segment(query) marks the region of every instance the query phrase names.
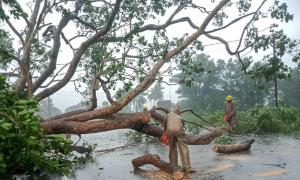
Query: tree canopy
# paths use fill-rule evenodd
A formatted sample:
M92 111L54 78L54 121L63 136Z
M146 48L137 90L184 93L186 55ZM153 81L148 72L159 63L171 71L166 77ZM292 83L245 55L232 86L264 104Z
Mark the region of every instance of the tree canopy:
M61 0L55 1L41 0L29 1L11 0L1 0L0 5L0 21L5 25L0 32L0 63L5 75L15 76L17 79L15 84L19 94L29 97L33 96L40 101L60 90L70 82L74 82L77 88L82 83L87 84L88 89L84 89L82 93L90 97L92 103L90 108L60 116L57 120L64 121L66 126L70 123L75 126L80 126L87 121L97 118L103 118L118 112L140 94L147 89L157 80L161 81L166 74L172 74L174 70L180 69L190 75L195 72L199 73L204 70L200 61L194 61L194 56L204 48L202 42L204 37L221 42L229 54L238 58L242 70L251 74L256 77L272 78L276 72L278 78L285 78L290 69L279 59L286 53L294 54L293 48L297 45L297 41L289 39L275 22L290 22L294 16L288 12L287 6L285 2L264 0L258 3L248 0L197 1L185 0L115 0L111 1L101 0ZM277 50L274 56L264 55L264 66L258 67L255 71L249 70L252 61L246 61L241 57L248 49L258 52L275 46ZM238 40L235 47L231 46L228 41L221 36L223 31L239 23L240 33L234 35ZM101 89L106 95L109 106L94 110L97 106L96 91ZM182 32L173 32L181 25L194 33ZM259 22L268 19L273 20L265 27L260 27ZM296 63L299 58L299 53L293 56ZM192 83L187 79L183 79L187 83Z

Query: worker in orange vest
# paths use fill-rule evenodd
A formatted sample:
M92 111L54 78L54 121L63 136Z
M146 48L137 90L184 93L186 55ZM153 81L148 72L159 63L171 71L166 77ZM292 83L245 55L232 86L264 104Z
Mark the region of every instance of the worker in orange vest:
M227 95L229 96L226 96L226 101L224 107L224 121L227 121L231 129L234 130L236 126L236 107L234 103L233 102L233 97L231 95Z

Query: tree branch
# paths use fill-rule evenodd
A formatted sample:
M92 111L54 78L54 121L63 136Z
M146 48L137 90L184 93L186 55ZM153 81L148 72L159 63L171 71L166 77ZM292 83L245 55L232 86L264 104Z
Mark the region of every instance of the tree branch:
M245 34L246 30L248 27L253 21L255 17L264 4L267 0L264 0L260 5L256 11L255 10L254 14L250 20L246 25L244 28L240 37L240 40L238 45L235 51L236 52L238 52L242 42L244 34Z
M61 35L66 44L69 45L73 52L74 54L75 51L75 47L74 49L71 43L65 36L63 32L61 32Z
M20 77L20 74L19 74L12 72L0 72L1 75L11 77Z
M55 81L55 79L59 74L62 70L70 64L70 62L65 64L64 64L62 68L61 66L61 68L52 78L46 85L42 86L39 87L45 88L49 86L49 85Z
M237 18L233 20L229 23L226 25L219 28L218 28L211 30L205 31L205 33L211 33L219 31L228 27L244 18L245 18L251 15L255 14L255 12L254 12L247 14L243 16Z
M54 33L53 38L53 44L51 52L49 65L48 65L46 69L33 84L33 91L35 92L45 81L54 71L56 69L56 65L59 51L61 44L60 39L60 35L63 29L68 23L70 19L66 16L64 16L61 20L59 24Z
M108 88L106 86L106 82L103 80L98 76L98 79L104 92L105 92L107 99L111 104L111 105L115 104L115 102L111 96L111 95Z
M25 88L26 83L27 81L27 92L29 96L32 96L33 91L32 82L31 76L29 70L31 58L30 59L31 53L31 46L36 33L34 30L35 24L36 26L36 21L38 14L40 6L42 0L36 0L35 2L33 11L29 20L29 22L27 25L27 30L25 40L23 47L23 55L21 59L22 62L26 68L21 69L21 76L18 81L17 86L17 92L23 92ZM28 69L28 71L23 71L26 69Z
M149 72L148 76L135 88L129 92L127 96L123 98L119 101L121 105L125 106L126 105L134 98L140 93L144 91L146 89L155 81L155 77L156 75L164 64L173 57L178 54L182 51L195 40L204 33L205 29L214 16L229 0L222 0L206 18L200 27L195 33L190 36L177 47L170 51L161 59L157 61L157 62Z
M86 22L78 17L78 16L73 15L72 18L77 20L79 23L84 25L90 28L95 31L97 31L97 28L95 27L91 24L87 22Z
M4 17L6 23L7 23L10 28L15 34L19 39L24 47L25 43L25 42L22 36L16 29L5 15L5 19ZM2 10L2 7L1 8Z
M220 37L211 35L212 34L207 34L207 33L204 35L211 39L216 40L217 40L225 45L225 48L227 52L231 55L235 55L237 53L235 52L234 52L231 50L229 45L227 41Z
M96 108L97 108L97 98L96 94L98 83L97 79L95 76L92 80L91 88L91 95L90 99L91 103L90 107L86 109L81 109L73 111L68 112L66 113L60 114L45 120L43 121L50 121L63 118L69 116L71 116L82 113L92 111Z
M110 29L113 23L113 21L115 17L119 11L120 5L122 0L117 0L114 8L111 14L105 27L90 38L81 44L81 45L77 50L74 56L67 72L63 79L59 82L51 87L45 89L36 95L37 98L42 99L54 93L66 85L75 73L76 69L81 58L84 53L89 47L97 42L97 39L105 35Z

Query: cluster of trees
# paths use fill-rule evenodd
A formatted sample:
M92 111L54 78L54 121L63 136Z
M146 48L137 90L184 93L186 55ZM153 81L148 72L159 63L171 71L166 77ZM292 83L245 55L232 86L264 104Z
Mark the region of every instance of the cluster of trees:
M283 105L292 106L298 108L300 111L300 68L298 67L299 68L294 68L290 79L284 81L284 80L279 81L279 87L280 93L279 98L280 96L280 101L282 104Z
M226 95L233 95L235 100L239 107L239 109L246 109L255 106L262 106L269 105L274 106L275 101L274 90L274 81L267 81L264 79L258 78L254 78L251 73L245 74L241 69L241 64L236 60L228 60L230 61L219 60L215 61L205 54L201 54L194 58L196 63L201 62L203 69L200 73L188 75L185 73L180 73L173 77L173 81L180 79L185 79L186 81L192 78L192 82L189 87L182 83L176 92L180 95L181 103L184 107L192 108L198 111L205 111L222 110ZM299 102L300 95L299 91L300 87L300 71L299 67L295 67L291 72L290 77L286 79L278 80L278 89L279 105L283 106L292 106L300 109L300 100ZM252 69L261 66L261 62L258 62L249 68Z

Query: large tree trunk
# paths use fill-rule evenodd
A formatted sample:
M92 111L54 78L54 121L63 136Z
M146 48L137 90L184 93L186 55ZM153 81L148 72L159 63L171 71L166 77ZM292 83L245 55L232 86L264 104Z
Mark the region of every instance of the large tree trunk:
M116 129L131 128L140 124L145 124L149 122L150 121L150 117L148 112L140 112L138 113L117 113L111 116L107 116L106 119L98 119L90 121L85 122L81 122L61 119L55 120L46 121L42 123L42 127L44 128L46 134L83 134L94 133L112 130Z
M162 160L161 160L159 156L155 154L147 154L140 157L133 159L132 162L133 166L135 169L146 164L150 164L162 170L173 174L174 179L182 179L184 175L181 167L171 163L166 162Z
M247 141L242 142L239 144L231 144L225 145L215 144L212 148L212 150L218 153L233 153L245 151L249 150L251 148L251 144L256 140L252 139Z
M108 131L116 129L122 129L127 128L132 129L145 134L155 137L160 138L163 132L163 129L157 126L148 123L151 117L162 123L164 118L163 116L155 112L151 112L125 113L117 113L113 115L109 116L103 116L96 120L82 122L81 119L76 118L72 121L73 120L63 118L61 119L45 121L42 124L43 130L44 128L46 134L85 134L101 132ZM194 135L187 135L187 144L192 145L205 145L210 143L214 139L222 135L223 131L222 129L215 129L211 131L204 134Z

